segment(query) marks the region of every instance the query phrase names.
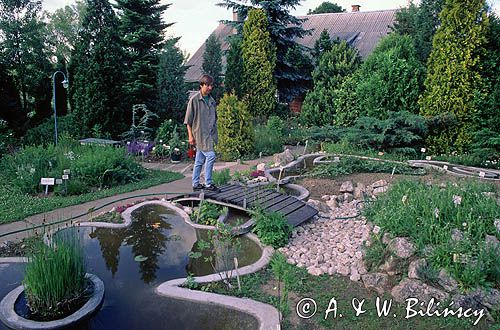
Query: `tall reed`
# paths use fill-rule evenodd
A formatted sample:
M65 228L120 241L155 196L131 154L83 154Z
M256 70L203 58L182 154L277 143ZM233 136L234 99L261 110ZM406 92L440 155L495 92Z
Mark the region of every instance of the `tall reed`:
M83 249L78 238L74 236L67 235L61 238L55 238L53 242L50 246L42 245L34 255L30 256L26 268L25 277L23 281L27 303L31 313L34 318L46 319L56 319L61 318L70 313L81 303L86 293L88 285L85 276L85 263Z

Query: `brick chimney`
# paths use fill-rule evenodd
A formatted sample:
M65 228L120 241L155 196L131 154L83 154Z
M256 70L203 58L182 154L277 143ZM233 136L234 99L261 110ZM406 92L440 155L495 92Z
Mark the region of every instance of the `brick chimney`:
M233 10L232 13L232 18L234 19L231 19L235 22L239 22L240 20L238 12L235 10Z
M360 11L360 7L362 6L359 5L352 5L352 12L358 12Z

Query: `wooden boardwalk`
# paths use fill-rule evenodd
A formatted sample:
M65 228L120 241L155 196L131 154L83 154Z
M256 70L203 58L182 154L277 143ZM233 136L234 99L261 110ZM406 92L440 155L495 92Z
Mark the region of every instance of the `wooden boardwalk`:
M280 193L273 190L260 187L249 187L232 184L221 186L219 193L204 191L203 199L208 199L235 206L248 210L257 207L261 207L268 212L279 212L285 216L289 224L296 226L310 219L318 213L316 209L295 197ZM190 195L200 197L200 193L197 192Z

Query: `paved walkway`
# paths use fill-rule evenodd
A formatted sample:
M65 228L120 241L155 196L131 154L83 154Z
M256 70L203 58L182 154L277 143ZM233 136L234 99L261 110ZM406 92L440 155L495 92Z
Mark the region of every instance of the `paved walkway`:
M145 168L167 170L184 174L185 178L145 189L122 194L80 204L62 208L28 217L23 221L19 221L7 224L0 225L0 233L6 233L28 228L44 223L50 223L84 214L86 215L77 217L74 221L86 221L90 217L86 213L92 208L97 208L108 203L125 198L130 197L132 198L120 201L109 205L104 208L97 211L98 213L109 210L113 207L145 199L142 197L131 197L139 195L169 192L176 192L183 193L191 191L191 177L193 161L175 164L167 163L142 163ZM229 168L231 172L246 170L255 165L262 162L267 163L273 160L272 155L261 159L239 162L216 162L214 166L214 170L220 170L225 168ZM18 233L0 237L0 244L6 241L17 240L34 234L33 230L28 230Z

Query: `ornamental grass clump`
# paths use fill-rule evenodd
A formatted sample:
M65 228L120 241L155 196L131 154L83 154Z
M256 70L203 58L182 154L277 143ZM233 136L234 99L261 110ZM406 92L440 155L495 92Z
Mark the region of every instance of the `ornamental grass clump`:
M62 318L74 312L82 306L90 293L91 287L85 276L85 266L83 250L78 239L74 237L66 236L68 237L55 239L53 243L49 246L42 244L35 254L29 258L23 282L25 296L30 312L32 318L38 320L53 320Z

